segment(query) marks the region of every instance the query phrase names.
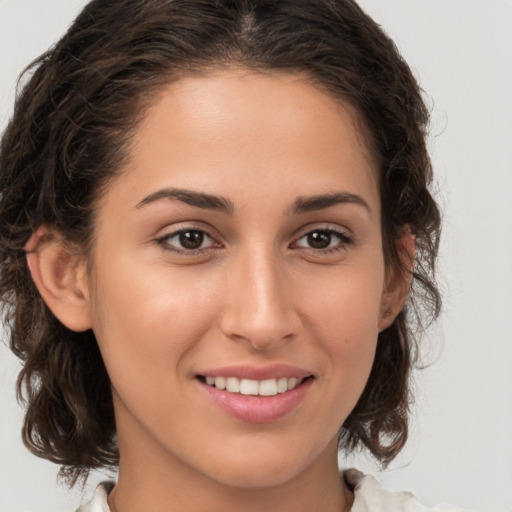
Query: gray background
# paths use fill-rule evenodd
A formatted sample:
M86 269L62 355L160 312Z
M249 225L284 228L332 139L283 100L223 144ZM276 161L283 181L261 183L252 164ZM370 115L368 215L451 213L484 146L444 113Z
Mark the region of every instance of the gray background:
M388 471L381 473L363 456L340 461L342 465L354 465L376 473L388 488L414 491L427 505L444 501L479 510L512 510L512 246L512 12L512 0L360 0L361 5L390 33L411 65L429 96L433 118L431 149L437 176L438 197L444 209L444 232L440 268L445 301L443 316L424 344L425 355L435 363L417 376L417 400L410 445ZM15 401L13 388L18 364L0 343L0 512L61 512L74 510L82 498L80 490L71 492L55 484L56 467L30 455L21 444L19 432L23 413ZM76 0L0 0L0 128L4 127L13 104L15 79L23 67L56 40L63 32L84 2ZM103 475L94 475L84 491L88 495Z

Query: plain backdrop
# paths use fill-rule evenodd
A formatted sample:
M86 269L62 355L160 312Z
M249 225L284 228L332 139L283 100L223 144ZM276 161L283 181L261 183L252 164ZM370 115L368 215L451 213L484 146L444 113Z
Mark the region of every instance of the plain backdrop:
M512 191L512 0L360 0L361 4L391 35L418 76L432 110L431 150L436 173L436 186L444 214L444 233L441 251L441 283L445 298L443 315L424 343L425 355L433 364L416 376L417 403L409 446L387 471L381 472L364 457L341 458L341 465L355 465L372 472L390 489L411 490L428 505L443 501L476 510L512 510ZM0 343L0 512L73 512L83 498L80 489L71 492L56 484L56 467L30 455L20 441L22 410L15 400L14 385L18 364ZM81 0L0 0L0 130L4 127L11 112L16 78L22 68L59 38L85 1ZM84 491L86 497L105 475L93 475Z

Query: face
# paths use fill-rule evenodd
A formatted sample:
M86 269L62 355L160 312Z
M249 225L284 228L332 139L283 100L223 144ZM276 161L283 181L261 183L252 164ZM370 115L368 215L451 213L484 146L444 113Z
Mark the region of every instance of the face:
M354 112L296 75L258 74L241 69L218 71L207 76L184 78L166 88L144 118L132 142L130 163L100 199L86 296L90 317L113 387L121 461L150 459L155 467L170 467L235 486L256 487L279 484L336 458L337 431L352 410L365 386L373 361L386 293L377 172L358 131Z

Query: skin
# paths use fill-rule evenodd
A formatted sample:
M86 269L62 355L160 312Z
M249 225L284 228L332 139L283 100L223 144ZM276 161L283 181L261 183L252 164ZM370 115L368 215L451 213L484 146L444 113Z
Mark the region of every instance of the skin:
M57 242L28 258L31 271L41 293L60 320L73 329L93 328L112 382L120 455L119 482L109 498L110 507L121 512L175 510L310 510L341 511L350 506L351 496L340 480L337 465L337 432L362 393L374 358L378 332L389 325L405 299L386 275L383 254L377 169L358 130L356 113L295 74L262 74L237 68L184 78L166 87L140 124L130 149L130 163L100 198L91 260L64 267ZM259 367L278 362L305 370L313 377L302 401L289 413L275 421L260 423L240 420L220 409L207 395L196 376L214 368L240 364ZM206 208L168 195L169 188L222 197L226 208ZM176 233L186 231L203 238L199 250L185 249ZM337 200L297 209L298 199L337 194ZM328 246L312 247L313 238L323 234Z

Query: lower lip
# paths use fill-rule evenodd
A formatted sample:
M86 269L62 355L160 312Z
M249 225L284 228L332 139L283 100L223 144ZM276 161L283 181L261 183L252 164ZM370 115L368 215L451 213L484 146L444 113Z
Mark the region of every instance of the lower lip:
M219 407L230 415L240 420L253 423L264 423L277 421L292 412L304 399L313 381L313 378L308 378L298 386L292 390L272 396L264 397L265 396L244 395L237 393L232 393L212 387L199 381L202 388L206 393Z

